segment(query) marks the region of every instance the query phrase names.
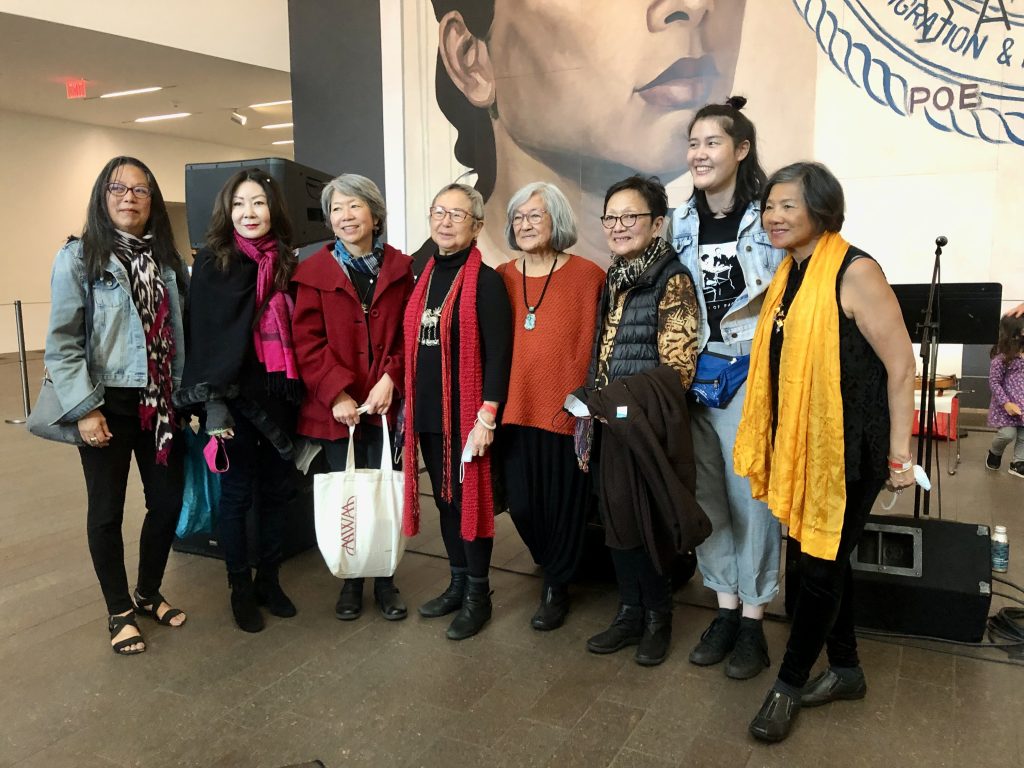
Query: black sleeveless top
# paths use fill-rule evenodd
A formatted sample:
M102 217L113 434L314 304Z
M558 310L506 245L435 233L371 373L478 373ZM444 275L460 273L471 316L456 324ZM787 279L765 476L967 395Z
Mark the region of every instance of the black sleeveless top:
M840 380L844 427L845 471L847 483L864 478L888 478L888 455L890 424L888 405L887 376L884 366L853 320L844 314L840 301L840 287L847 268L857 259L872 257L851 245L838 272L836 283L836 296L839 324ZM779 368L785 337L785 325L773 324L769 354L773 400L773 436L777 421ZM789 274L781 305L784 309L790 307L801 286L809 259L800 265L794 264ZM796 338L789 338L789 344L802 343Z

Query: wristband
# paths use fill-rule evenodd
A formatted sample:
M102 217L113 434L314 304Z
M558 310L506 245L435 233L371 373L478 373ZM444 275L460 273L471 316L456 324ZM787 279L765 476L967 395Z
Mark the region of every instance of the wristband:
M497 415L497 407L485 402L481 405L479 410L481 410L489 414L495 419Z
M909 471L913 466L913 459L911 458L905 461L897 461L890 457L888 460L888 465L889 469L897 473Z
M904 474L910 471L911 468L903 469L896 469L891 466L890 467L890 471L894 474Z
M496 428L496 424L489 424L482 419L478 416L475 423L479 424L489 431L494 431Z

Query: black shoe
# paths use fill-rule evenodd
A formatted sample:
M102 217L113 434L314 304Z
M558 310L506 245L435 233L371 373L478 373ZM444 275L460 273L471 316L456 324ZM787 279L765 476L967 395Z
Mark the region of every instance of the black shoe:
M799 700L773 688L768 693L759 711L748 727L751 735L760 740L770 742L780 742L788 736L801 707Z
M661 664L667 656L671 644L672 622L672 612L647 610L645 614L643 634L635 655L635 662L642 666L655 666Z
M456 640L462 640L476 635L491 618L492 612L491 592L489 588L489 582L487 578L479 579L469 578L463 605L450 624L446 632L447 639Z
M419 614L425 618L438 618L457 611L462 607L466 591L467 573L464 569L457 570L453 569L451 575L451 580L449 585L443 593L420 606L418 610Z
M1009 466L1008 473L1014 476L1024 478L1024 462L1012 462Z
M258 604L266 607L272 615L284 618L290 618L295 616L297 612L296 607L284 592L279 583L279 569L278 565L258 567L254 581L255 596Z
M1001 455L997 455L990 451L989 450L986 460L986 468L993 471L998 471L1001 465Z
M362 613L363 601L363 588L364 580L359 578L345 580L336 603L335 614L337 619L344 621L350 621L358 619Z
M700 642L691 652L688 658L691 663L700 666L709 666L721 662L734 648L739 630L739 609L719 609L719 613L701 636Z
M617 614L608 629L588 639L586 644L588 651L598 654L607 654L616 652L627 646L638 644L643 636L644 628L644 612L642 606L620 604Z
M399 590L395 587L393 578L375 578L374 589L374 598L381 615L387 621L397 621L405 619L408 613L407 608L400 595Z
M748 618L742 618L739 625L739 629L733 651L725 667L725 675L731 679L744 680L752 678L768 667L770 663L766 639L764 635L762 621Z
M862 699L866 694L867 690L866 681L862 669L858 667L853 675L848 677L840 676L830 666L811 681L804 687L800 701L801 707L811 707L820 706L838 700L851 700Z
M563 585L551 586L546 585L543 589L540 604L536 612L531 619L531 626L537 631L549 631L562 627L569 609L569 596L567 587Z
M251 573L249 567L240 571L228 573L228 579L231 590L231 606L234 619L238 627L244 631L254 633L261 631L264 627L264 620L257 602Z

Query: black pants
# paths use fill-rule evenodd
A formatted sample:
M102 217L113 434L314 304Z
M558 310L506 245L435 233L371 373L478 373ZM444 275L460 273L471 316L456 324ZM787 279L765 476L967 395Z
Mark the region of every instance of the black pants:
M624 605L636 606L641 605L648 610L667 612L672 610L671 591L668 578L658 573L649 555L641 548L627 550L610 549L616 573L620 596L620 602Z
M140 537L137 589L143 597L151 597L159 591L182 505L184 440L179 432L175 434L166 466L156 465L154 431L142 430L138 415L117 415L103 411L112 437L108 446L103 448L83 447L79 449L86 485L88 502L87 525L89 549L109 615L123 613L133 607L125 569L122 527L127 483L133 453L143 485L146 513Z
M476 578L487 578L493 546L493 539L479 537L471 541L463 540L461 533L461 488L458 467L461 456L461 448L452 448L452 502L446 502L442 499L443 435L431 433L419 433L419 438L422 455L432 486L435 503L440 513L440 527L447 554L452 568L467 568L469 576Z
M802 688L807 682L810 672L822 649L826 647L830 665L838 667L855 667L859 665L854 624L851 555L860 539L874 502L884 483L880 478L846 483L847 502L837 555L834 561L825 560L802 553L799 561L800 585L785 655L778 676L780 681L796 688Z
M249 536L247 517L257 497L258 531L252 532L258 543L259 563L273 566L282 560L282 543L288 504L294 493L294 467L292 461L283 459L275 447L251 422L235 409L231 409L235 422L233 438L224 441L230 465L228 470L221 475L221 494L218 525L228 571L235 572L249 568Z
M549 585L564 585L573 577L582 551L584 528L593 500L588 476L579 469L575 454L572 437L534 428L518 426L503 426L501 455L511 517L522 539L529 549L536 564L544 568L545 582Z

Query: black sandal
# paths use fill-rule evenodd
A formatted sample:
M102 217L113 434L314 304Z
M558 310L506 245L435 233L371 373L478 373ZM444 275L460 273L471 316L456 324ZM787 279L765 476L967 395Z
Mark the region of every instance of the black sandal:
M185 614L181 609L170 607L162 616L158 616L158 609L162 603L170 603L158 592L151 598L143 598L136 588L133 596L136 613L154 620L161 625L175 627L183 626L185 622L175 625L171 623L174 618Z
M112 644L111 648L114 653L120 655L136 655L146 651L145 642L132 612L125 615L111 615L108 619L108 629L112 640L127 626L133 626L139 634L125 639ZM131 645L142 644L142 649L130 649Z

